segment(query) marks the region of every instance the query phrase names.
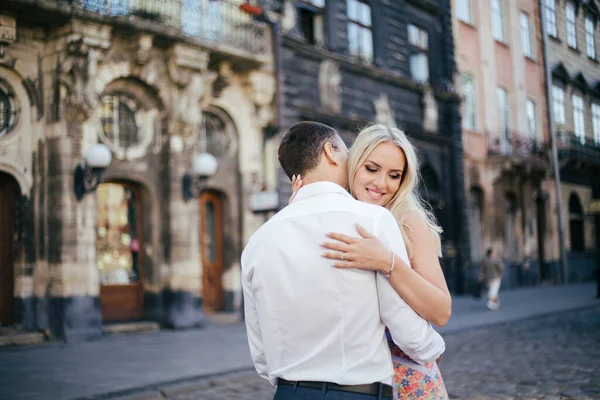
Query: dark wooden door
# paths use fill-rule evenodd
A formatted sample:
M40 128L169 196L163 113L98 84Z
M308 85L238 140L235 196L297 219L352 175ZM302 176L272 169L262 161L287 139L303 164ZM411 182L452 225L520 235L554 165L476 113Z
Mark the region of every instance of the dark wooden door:
M129 183L116 183L100 184L97 190L98 211L97 230L97 263L100 279L100 296L103 321L121 321L142 319L143 315L143 283L142 253L143 246L142 221L143 216L141 192L137 186Z
M14 226L15 204L17 192L17 185L13 178L6 174L0 172L0 326L11 325L14 321Z
M201 217L200 236L200 244L203 269L202 279L203 295L203 304L205 312L209 313L221 310L223 306L222 273L223 269L223 224L222 203L220 198L216 193L210 192L205 192L201 195L200 202Z

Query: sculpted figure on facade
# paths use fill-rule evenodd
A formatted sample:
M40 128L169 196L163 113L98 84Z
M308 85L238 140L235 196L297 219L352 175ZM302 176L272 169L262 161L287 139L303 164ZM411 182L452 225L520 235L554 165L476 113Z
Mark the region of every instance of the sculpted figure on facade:
M81 38L69 42L67 46L67 57L60 65L58 69L58 80L60 87L60 95L66 116L69 119L82 122L88 119L97 104L97 98L94 94L89 85L90 78L95 74L96 64L97 61L95 52L91 51Z
M196 48L178 43L171 48L167 68L169 75L171 79L178 89L174 98L174 107L175 117L173 120L174 125L171 130L185 137L192 136L201 120L200 104L205 92L205 79L204 74L208 65L209 53Z
M389 126L396 126L395 117L394 113L390 106L387 94L382 93L379 98L373 101L374 107L376 112L375 121L378 123L383 124Z
M318 85L319 83L319 97L321 105L326 111L333 113L339 113L341 110L341 82L342 78L338 64L331 60L326 60L321 63L319 70Z
M258 118L259 126L264 127L268 125L274 118L272 106L271 106L276 89L276 83L274 77L269 73L265 71L253 71L248 78L250 91L252 100L256 108L256 113Z
M423 127L425 131L430 132L437 132L438 128L438 109L437 102L433 94L432 88L430 86L426 86L424 90L423 98L424 116Z

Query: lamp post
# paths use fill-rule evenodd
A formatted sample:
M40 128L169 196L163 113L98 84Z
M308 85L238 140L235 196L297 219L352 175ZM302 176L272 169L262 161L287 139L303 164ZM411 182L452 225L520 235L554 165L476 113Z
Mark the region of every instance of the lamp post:
M112 161L112 155L108 147L103 144L97 143L87 152L82 162L77 165L74 171L74 192L78 201L80 201L86 193L94 191L100 182L105 171Z
M192 198L196 198L199 196L205 181L216 173L218 166L217 159L212 155L205 152L194 155L192 162L192 172L184 174L182 180L183 198L185 202Z

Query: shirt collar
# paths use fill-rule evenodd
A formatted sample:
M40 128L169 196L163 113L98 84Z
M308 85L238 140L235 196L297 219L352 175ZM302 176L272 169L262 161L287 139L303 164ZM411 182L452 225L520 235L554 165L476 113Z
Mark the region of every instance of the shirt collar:
M291 203L310 197L327 193L335 193L343 195L352 198L352 196L343 188L337 184L332 182L326 181L320 181L303 186L299 189L296 196Z

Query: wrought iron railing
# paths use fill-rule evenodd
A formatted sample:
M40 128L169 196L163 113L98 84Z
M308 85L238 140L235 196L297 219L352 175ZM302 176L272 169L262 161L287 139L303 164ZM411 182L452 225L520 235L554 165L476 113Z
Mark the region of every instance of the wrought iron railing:
M559 150L559 154L564 157L567 156L579 156L594 161L600 165L600 141L597 141L592 138L575 134L574 132L562 131L557 133L557 146Z
M514 134L508 137L494 137L490 138L488 147L490 154L497 154L507 156L518 156L526 158L530 158L543 159L545 149L545 145L543 142L516 134Z
M182 35L193 38L197 38L217 44L227 44L254 54L260 54L268 52L269 37L266 24L262 22L254 20L251 15L240 8L241 2L229 0L55 0L60 3L66 3L78 8L103 15L115 17L126 17L148 21L153 21L168 27L177 29Z

